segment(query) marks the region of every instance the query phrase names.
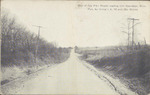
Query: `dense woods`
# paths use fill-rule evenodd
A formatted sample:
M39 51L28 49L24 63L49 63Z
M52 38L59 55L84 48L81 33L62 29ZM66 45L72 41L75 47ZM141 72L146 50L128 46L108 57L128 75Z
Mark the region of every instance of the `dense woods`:
M2 11L1 18L1 23L2 31L1 36L2 34L1 43L1 62L2 66L21 65L31 65L35 63L35 57L36 59L41 61L45 61L45 59L49 59L49 62L53 63L57 63L61 62L65 60L69 57L69 51L71 51L67 48L56 47L55 44L47 42L42 38L40 36L38 44L39 43L38 47L37 58L35 55L36 46L37 42L37 35L36 35L32 33L25 27L17 22L16 18L12 16L9 12L5 11Z

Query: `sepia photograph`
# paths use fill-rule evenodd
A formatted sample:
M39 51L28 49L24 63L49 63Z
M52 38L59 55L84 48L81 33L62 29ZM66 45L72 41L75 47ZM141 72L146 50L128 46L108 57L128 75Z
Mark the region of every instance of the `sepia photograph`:
M0 88L0 94L5 95L11 94L16 95L27 94L56 95L60 94L65 95L150 95L150 1L109 1L71 0L73 1L65 0L56 0L58 1L50 0L1 0L1 19L1 68L0 79L1 83Z

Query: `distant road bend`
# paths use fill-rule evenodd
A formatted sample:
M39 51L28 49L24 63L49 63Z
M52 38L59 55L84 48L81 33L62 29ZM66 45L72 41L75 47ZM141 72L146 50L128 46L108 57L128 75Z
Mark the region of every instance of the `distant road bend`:
M83 61L79 60L78 55L79 54L74 53L74 50L72 50L70 56L70 57L67 61L56 66L52 68L48 68L33 76L28 76L31 78L27 79L21 79L14 82L9 83L3 86L2 87L2 92L5 94L91 94L116 95L120 95L116 90L111 87L108 83L103 80L102 80L95 74L92 71L82 64Z

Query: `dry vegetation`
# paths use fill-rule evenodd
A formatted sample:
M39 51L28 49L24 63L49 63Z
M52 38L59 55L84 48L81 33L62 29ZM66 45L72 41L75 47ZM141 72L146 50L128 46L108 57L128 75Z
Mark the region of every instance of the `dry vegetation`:
M75 51L78 53L82 54L81 58L94 66L98 69L108 73L114 77L116 77L118 78L129 87L132 91L136 92L140 95L148 95L146 94L150 93L150 50L148 47L150 46L145 47L144 45L142 48L134 50L135 51L127 50L123 47L119 47L105 48L90 48L79 48ZM122 48L123 49L118 49L118 48Z
M1 35L2 35L1 42L1 63L2 79L1 83L2 85L10 81L22 76L30 74L42 68L53 65L54 64L63 62L68 59L68 58L70 54L70 50L69 48L65 48L57 47L55 44L49 43L42 38L39 38L39 43L38 48L37 57L35 55L35 51L37 42L37 35L36 35L32 33L26 28L17 22L17 21L9 12L2 10L1 19L2 32ZM35 64L35 57L36 57L37 61Z

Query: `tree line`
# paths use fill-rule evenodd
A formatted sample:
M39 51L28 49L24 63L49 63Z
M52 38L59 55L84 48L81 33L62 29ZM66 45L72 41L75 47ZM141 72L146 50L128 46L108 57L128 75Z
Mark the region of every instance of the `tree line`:
M37 42L37 38L38 36L33 33L32 33L24 26L17 22L16 18L14 17L7 11L2 10L1 19L1 29L2 27L1 36L1 62L2 66L13 65L19 65L23 63L34 63L35 55L35 51ZM43 59L48 58L54 62L60 62L68 57L70 51L69 48L61 48L56 47L56 45L52 43L47 42L47 41L42 38L39 38L39 45L37 54L37 58L40 60L45 60Z

